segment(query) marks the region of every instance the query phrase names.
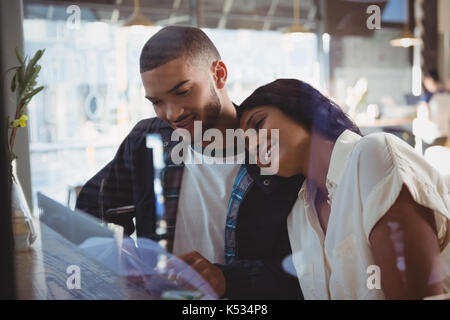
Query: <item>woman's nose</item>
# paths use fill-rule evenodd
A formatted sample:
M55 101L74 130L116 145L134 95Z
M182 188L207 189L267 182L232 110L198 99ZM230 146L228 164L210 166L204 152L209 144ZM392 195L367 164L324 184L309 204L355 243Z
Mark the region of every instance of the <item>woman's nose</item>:
M256 155L258 150L258 137L257 133L246 139L247 141L247 148L250 154Z

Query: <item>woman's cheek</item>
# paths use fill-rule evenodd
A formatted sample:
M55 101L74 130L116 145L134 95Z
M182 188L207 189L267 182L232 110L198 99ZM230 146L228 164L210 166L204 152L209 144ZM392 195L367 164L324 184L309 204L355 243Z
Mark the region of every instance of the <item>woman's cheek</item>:
M289 158L287 154L286 155L287 151L284 145L280 143L278 151L278 158L277 156L279 170L278 170L280 173L283 172L287 164Z

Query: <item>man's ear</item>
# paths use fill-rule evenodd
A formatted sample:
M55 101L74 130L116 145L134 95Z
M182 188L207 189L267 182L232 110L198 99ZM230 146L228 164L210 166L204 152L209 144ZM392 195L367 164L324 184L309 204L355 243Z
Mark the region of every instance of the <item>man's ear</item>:
M218 90L224 88L227 80L227 74L228 76L227 68L223 61L219 60L216 60L212 65L212 69L214 81Z

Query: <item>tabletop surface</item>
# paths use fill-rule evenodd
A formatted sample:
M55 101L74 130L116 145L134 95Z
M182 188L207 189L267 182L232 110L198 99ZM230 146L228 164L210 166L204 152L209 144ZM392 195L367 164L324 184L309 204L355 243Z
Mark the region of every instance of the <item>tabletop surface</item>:
M75 299L79 300L120 299L155 299L140 283L119 276L90 258L86 257L80 249L47 226L35 219L34 224L39 238L25 251L15 251L16 288L18 299L59 300L70 300ZM80 289L69 289L67 282L72 273L67 273L67 268L73 265L78 266L80 271Z

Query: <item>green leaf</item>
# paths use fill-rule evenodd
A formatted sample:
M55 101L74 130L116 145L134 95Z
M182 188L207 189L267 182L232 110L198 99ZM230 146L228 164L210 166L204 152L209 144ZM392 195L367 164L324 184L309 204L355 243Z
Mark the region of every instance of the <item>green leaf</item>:
M24 102L24 107L26 106L32 97L44 89L44 86L41 86L37 88L26 94L22 99Z
M19 62L20 62L23 66L24 62L23 58L18 47L16 47L15 50L16 56Z
M41 69L41 67L40 65L36 65L33 69L32 76L31 76L29 85L32 87L34 87L36 84L37 83L36 80Z
M24 75L23 66L22 66L18 68L16 72L18 84L17 86L18 88L18 95L20 95L23 91L23 81Z
M39 59L41 58L45 50L45 49L43 50L38 50L28 64L26 68L26 74L28 74L33 71L34 67Z
M17 73L15 74L14 75L11 81L11 91L14 92L15 92L16 88L16 85Z
M24 80L24 92L26 93L32 89L36 84L36 80L41 68L39 65L32 67L26 74L26 78Z
M33 57L30 61L30 65L35 65L37 62L43 55L45 51L45 49L41 49L37 50L37 51Z

